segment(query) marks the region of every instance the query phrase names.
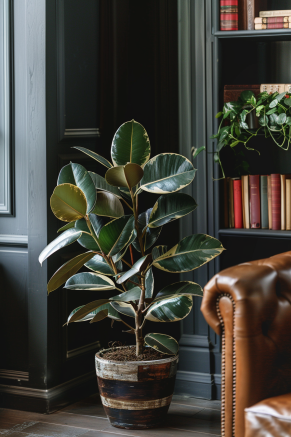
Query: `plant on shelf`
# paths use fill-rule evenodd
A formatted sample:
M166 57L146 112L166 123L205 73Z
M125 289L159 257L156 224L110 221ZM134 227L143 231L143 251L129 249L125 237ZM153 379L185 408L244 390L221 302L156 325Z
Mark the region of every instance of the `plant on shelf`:
M224 249L219 241L207 235L201 234L187 236L170 248L165 245L154 245L165 225L194 211L197 205L194 199L189 195L179 192L193 181L196 170L188 159L178 154L162 153L150 159L150 142L146 131L142 125L133 120L121 125L114 136L111 148L112 163L94 152L82 147L75 147L102 164L106 168L105 178L92 172L88 172L82 165L71 163L61 169L56 186L50 200L51 209L56 217L67 224L59 229L60 235L43 250L39 257L40 264L56 251L77 241L87 251L70 260L57 270L48 283L48 294L65 284L67 290L94 290L97 294L97 299L72 311L67 320L67 324L84 321L97 322L107 318L126 325L127 332L136 336L136 356L143 356L145 345L165 355L169 362L177 362L178 344L174 338L164 334L150 333L143 337L143 328L146 322L175 322L183 319L190 313L192 306L192 296L202 296L201 286L191 281L176 282L158 291L154 291L154 280L153 267L168 273L183 273L196 269L218 256ZM144 191L160 195L153 207L145 211L139 211L142 204L140 197ZM101 362L104 351L96 355L97 374L102 378ZM116 290L116 296L104 297L105 292ZM82 267L86 267L88 271L77 273ZM130 324L130 318L134 319L134 324ZM159 363L159 359L151 363Z
M248 150L255 150L248 145L249 141L261 132L266 138L271 137L275 144L284 150L288 150L291 139L291 98L289 93L284 92L280 94L277 92L270 94L263 92L256 97L252 91L244 90L237 101L229 102L224 104L222 111L217 114L216 118L222 117L217 133L210 138L217 139L217 145L214 160L220 164L224 176L220 158L220 152L225 145L233 148L239 144L243 144ZM250 130L247 121L247 116L253 112L258 119L259 128L255 130ZM223 126L224 120L228 120L229 125Z

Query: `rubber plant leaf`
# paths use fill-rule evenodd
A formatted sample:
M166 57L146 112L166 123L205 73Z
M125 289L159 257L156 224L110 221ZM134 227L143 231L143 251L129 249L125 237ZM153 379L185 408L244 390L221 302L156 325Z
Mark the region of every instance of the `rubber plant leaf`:
M151 333L146 335L144 339L146 345L162 353L170 355L175 355L178 353L179 349L179 345L177 341L172 337L165 334L153 333Z
M94 323L99 321L102 320L107 317L115 321L121 321L121 319L118 313L109 303L103 305L96 310L91 313L94 316L90 322L90 323Z
M112 276L115 274L113 270L107 263L101 255L96 254L93 258L86 262L85 266L89 269L97 273L108 276Z
M92 258L94 257L94 252L88 252L79 255L70 260L61 266L54 274L49 281L47 287L48 293L52 292L58 288L68 280L72 275L76 274L83 265Z
M108 168L111 168L112 166L112 165L108 160L96 153L86 148L77 146L72 147L86 154L97 161L103 165Z
M89 320L94 317L94 315L89 313L91 313L96 310L103 305L109 302L108 299L100 299L91 302L83 306L81 306L72 311L69 316L67 320L67 324L79 321L84 321ZM87 318L85 317L88 316Z
M82 190L85 195L87 203L87 213L91 212L95 206L96 200L96 191L95 186L91 177L88 172L81 164L71 163L63 167L60 172L58 178L58 185L62 184L67 183L73 184L77 186Z
M144 271L146 268L151 262L152 258L151 254L148 254L141 258L133 265L131 269L121 275L121 277L115 281L119 284L120 284L124 282L133 276L139 273Z
M135 312L131 305L127 303L123 302L119 302L111 301L110 303L113 308L117 311L122 314L130 317L135 318Z
M162 270L175 273L187 272L195 269L209 262L222 253L224 249L221 243L214 238L204 234L196 234L184 238L176 245L168 251L154 260L152 265Z
M177 296L157 302L150 307L147 313L145 318L150 321L157 322L175 322L183 319L190 313L193 304L192 300L192 296L186 295Z
M135 186L139 183L143 176L143 171L142 167L137 164L129 163L123 166L117 166L110 169L106 171L105 178L107 183L113 186L118 187L125 187L129 189Z
M139 287L135 287L119 295L112 297L109 299L110 301L127 302L138 300L140 299L141 292L141 288Z
M97 214L99 216L104 216L112 218L118 218L124 216L124 210L120 200L113 194L109 192L103 191L99 191L97 194L97 201L94 208L92 212L93 214Z
M88 171L92 179L95 186L96 190L100 191L100 190L104 191L109 192L117 196L117 197L122 199L121 193L120 192L118 188L111 185L106 182L105 178L93 172Z
M41 253L38 258L41 265L43 263L45 259L46 259L55 252L60 249L75 242L76 241L81 237L82 233L81 231L74 228L75 229L69 229L64 232L60 235L47 246Z
M147 251L156 241L161 233L162 227L160 227L152 228L148 227L149 223L149 221L152 211L153 208L151 208L146 211L142 213L138 216L138 225L142 234L145 229L144 239L143 237L144 247L144 251ZM134 248L139 252L141 251L140 246L138 240L133 243Z
M106 276L94 273L88 272L81 272L83 273L78 273L71 277L65 284L64 288L74 290L111 290L116 288L114 283L111 279Z
M61 220L66 222L70 222L75 221L82 218L86 215L87 209L87 203L85 195L81 189L76 186L72 184L65 183L57 186L54 191L50 199L50 204L52 211L57 218Z
M151 149L148 135L144 127L139 123L134 120L131 120L121 125L116 132L113 139L111 147L111 156L114 166L124 165L128 163L134 163L142 166L149 160Z
M196 169L194 169L193 164L185 157L181 155L170 153L164 153L153 158L144 166L144 175L141 181L139 190L142 190L158 194L164 194L178 191L189 185L194 180Z
M131 239L134 232L134 218L131 214L127 216L124 216L114 220L102 227L99 236L99 242L103 251L106 255L113 256L122 250L128 244Z
M180 281L167 286L162 289L157 295L154 300L154 302L162 300L166 298L170 298L175 296L176 295L186 294L203 297L203 290L199 284L189 281Z
M152 228L156 228L161 226L165 224L180 218L190 213L196 209L197 205L195 201L192 196L182 193L173 193L171 194L163 195L159 197L152 210L149 220L148 227Z

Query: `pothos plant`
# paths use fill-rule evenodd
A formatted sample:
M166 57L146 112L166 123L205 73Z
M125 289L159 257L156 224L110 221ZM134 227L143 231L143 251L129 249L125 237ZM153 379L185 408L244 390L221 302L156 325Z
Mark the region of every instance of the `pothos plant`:
M271 137L275 144L284 150L288 150L291 138L291 102L290 93L284 92L280 94L277 92L270 94L263 92L256 97L252 91L244 90L237 101L225 103L222 111L217 114L216 118L222 117L217 133L210 138L218 139L214 160L220 164L224 178L224 174L219 154L223 147L228 146L232 148L241 143L249 150L256 150L249 146L249 141L261 132L266 138ZM247 115L253 112L258 119L259 128L254 130L250 130L247 121ZM223 126L225 120L229 120L229 125Z
M67 320L67 324L84 321L97 322L107 317L125 325L129 333L136 334L136 356L141 354L145 344L167 354L175 354L178 350L178 345L175 339L167 335L152 333L143 337L142 330L146 321L165 322L179 321L188 315L192 307L192 295L201 296L203 291L198 284L190 281L176 282L156 292L154 288L153 267L168 273L181 273L196 269L219 255L224 249L219 241L207 235L201 234L191 235L186 237L169 249L165 244L152 247L161 233L163 226L194 211L197 205L194 199L189 195L179 192L193 181L196 170L188 159L178 154L170 153L160 154L150 159L150 141L146 131L142 125L133 120L121 125L114 136L111 148L112 163L94 152L82 147L75 147L105 166L105 178L93 172L88 172L81 164L71 163L61 169L56 186L50 200L51 210L57 218L68 223L59 229L60 235L43 250L39 257L40 263L58 250L77 241L87 251L70 260L58 269L49 281L47 288L49 294L65 283L64 289L73 290L93 290L97 292L97 299L72 311ZM140 212L141 196L144 191L160 195L153 208ZM99 295L106 290L116 290L117 294L109 298ZM130 319L123 320L125 315L135 319L134 325L130 324ZM86 267L89 271L77 273L82 267ZM130 257L125 256L129 248ZM130 212L126 215L124 207Z

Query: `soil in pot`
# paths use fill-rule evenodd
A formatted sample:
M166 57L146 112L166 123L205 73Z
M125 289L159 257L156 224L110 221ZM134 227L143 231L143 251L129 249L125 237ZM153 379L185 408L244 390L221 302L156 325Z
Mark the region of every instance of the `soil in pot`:
M135 346L132 347L121 347L104 350L96 354L95 359L98 384L100 396L106 413L112 425L116 427L130 429L145 429L159 426L164 422L173 394L178 360L178 356L169 356L157 353L163 358L147 359L140 360L132 359L120 361L108 357L117 353L119 358L123 357L124 352L121 350L125 349L125 354L135 354ZM132 348L133 352L127 350ZM154 354L157 351L152 350ZM145 354L149 354L146 350Z

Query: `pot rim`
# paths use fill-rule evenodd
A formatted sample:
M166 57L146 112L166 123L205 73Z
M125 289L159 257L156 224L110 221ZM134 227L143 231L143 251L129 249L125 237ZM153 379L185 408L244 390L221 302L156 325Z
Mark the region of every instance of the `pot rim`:
M95 355L96 360L102 361L105 364L109 364L130 365L148 365L161 364L174 361L178 359L179 355L179 353L173 356L168 357L168 358L156 360L142 361L125 361L109 360L105 359L101 356L100 355L107 351L119 349L127 347L136 347L133 345L129 346L121 346L108 348L98 352Z

